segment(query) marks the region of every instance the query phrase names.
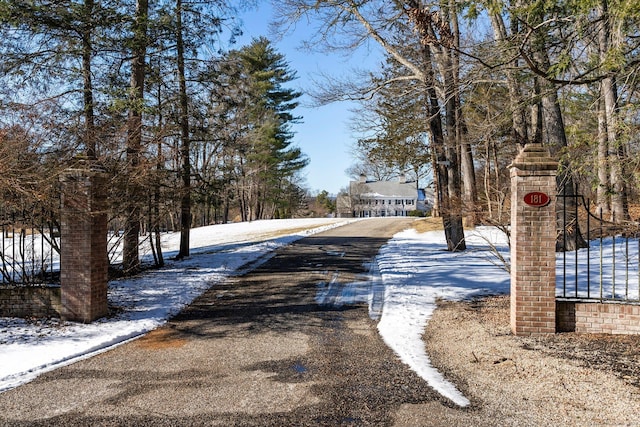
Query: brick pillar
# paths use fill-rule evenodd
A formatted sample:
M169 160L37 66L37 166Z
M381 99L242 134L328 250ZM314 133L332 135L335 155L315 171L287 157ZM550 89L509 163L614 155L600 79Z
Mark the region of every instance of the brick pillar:
M87 167L69 169L63 173L60 179L62 187L61 230L61 299L64 319L87 323L108 314L107 295L108 278L106 191L106 179L103 173L91 169Z
M540 144L527 144L518 155L510 166L511 181L511 330L516 335L525 335L555 333L555 286L556 200L556 184L557 162L552 159L547 149Z

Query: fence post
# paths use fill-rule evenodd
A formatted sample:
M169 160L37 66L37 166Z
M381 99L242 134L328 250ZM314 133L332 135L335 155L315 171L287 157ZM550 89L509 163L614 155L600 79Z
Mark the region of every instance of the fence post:
M529 335L555 333L555 282L556 202L556 176L558 163L551 158L548 150L540 144L527 144L516 157L510 166L511 182L511 294L510 315L511 330L516 335Z
M108 314L107 294L108 278L106 193L106 175L99 170L94 169L88 164L82 164L78 167L68 169L60 176L62 197L61 216L61 300L63 308L62 317L69 320L87 323Z

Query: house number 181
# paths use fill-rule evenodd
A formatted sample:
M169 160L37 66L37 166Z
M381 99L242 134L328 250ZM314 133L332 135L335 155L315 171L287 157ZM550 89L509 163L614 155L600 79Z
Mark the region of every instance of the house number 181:
M550 203L550 198L547 194L540 192L533 192L527 193L524 197L524 202L528 205L536 207L540 207L545 206Z

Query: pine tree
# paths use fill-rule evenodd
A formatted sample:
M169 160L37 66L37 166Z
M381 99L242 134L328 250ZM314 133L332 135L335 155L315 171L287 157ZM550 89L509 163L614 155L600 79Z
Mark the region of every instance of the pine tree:
M277 52L266 38L259 38L239 50L229 52L224 62L215 73L215 78L220 82L217 86L226 90L216 93L214 101L218 112L222 111L227 118L234 121L237 130L227 142L228 149L232 150L235 169L236 192L242 220L252 220L273 217L276 212L291 211L282 207L290 204L287 192L294 188L291 181L297 172L306 166L308 161L299 148L293 145L293 133L290 127L300 119L292 114L298 104L297 100L302 94L286 86L295 79L295 74L289 68L283 55Z

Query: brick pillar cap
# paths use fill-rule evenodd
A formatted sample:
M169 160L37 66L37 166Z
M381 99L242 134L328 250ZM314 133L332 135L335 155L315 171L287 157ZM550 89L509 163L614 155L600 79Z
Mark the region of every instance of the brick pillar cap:
M558 166L558 162L551 157L548 149L539 143L527 143L513 161L508 167L510 168L516 168L522 170L557 170Z
M60 181L73 180L74 178L83 177L98 176L106 178L108 175L105 168L99 163L91 159L80 157L73 158L73 164L63 171L60 177Z

